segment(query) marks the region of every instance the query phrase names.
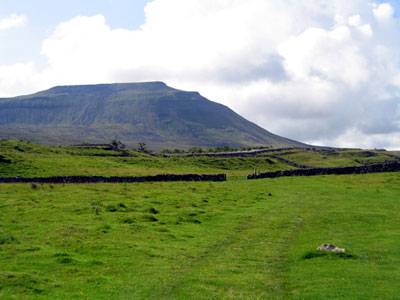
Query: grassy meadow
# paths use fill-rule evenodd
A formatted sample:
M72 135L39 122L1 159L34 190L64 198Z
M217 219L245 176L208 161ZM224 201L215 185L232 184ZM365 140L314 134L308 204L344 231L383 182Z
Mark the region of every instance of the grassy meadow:
M211 173L225 173L232 176L245 176L253 172L255 167L259 168L263 172L289 169L293 167L273 159L268 159L264 157L228 158L217 158L176 156L169 158L156 156L130 151L131 157L121 157L119 152L105 150L101 147L91 149L63 146L58 147L44 146L38 144L15 141L0 141L0 155L10 163L0 163L0 176L4 177L21 176L27 177L44 176L68 176L75 175L108 176L143 176L160 174Z
M381 163L400 160L400 153L395 151L373 150L339 150L341 149L329 150L315 151L296 149L285 151L280 151L262 154L261 156L273 155L293 162L311 167L338 167L357 166L361 166L366 164Z
M287 177L246 181L244 176L262 163L261 171L292 167L271 159L269 163L265 157L234 159L198 158L170 158L152 157L137 153L135 157L97 156L66 147L48 147L18 142L1 142L0 147L3 160L0 164L1 176L43 176L73 174L117 175L122 174L140 175L160 173L210 172L227 173L229 180L225 182L179 182L159 183L54 185L44 184L0 184L0 299L210 299L399 299L400 266L400 173L304 177ZM345 254L334 254L315 251L322 243L330 243L347 249ZM316 156L315 161L328 160Z

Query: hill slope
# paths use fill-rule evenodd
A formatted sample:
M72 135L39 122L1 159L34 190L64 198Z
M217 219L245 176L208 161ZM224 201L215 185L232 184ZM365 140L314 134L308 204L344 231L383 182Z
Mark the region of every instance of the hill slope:
M106 142L112 139L119 139L129 146L133 146L142 141L156 149L171 147L183 147L198 146L211 147L227 145L232 146L254 146L261 145L302 147L304 144L275 135L248 121L225 106L208 100L196 92L186 92L171 88L161 82L109 84L72 86L59 86L30 95L0 99L0 137L8 139L22 139L49 144L69 144L85 142L97 143Z

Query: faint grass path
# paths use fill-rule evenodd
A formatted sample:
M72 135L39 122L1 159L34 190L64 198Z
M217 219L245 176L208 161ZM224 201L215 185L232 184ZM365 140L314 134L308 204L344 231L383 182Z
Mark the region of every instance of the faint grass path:
M185 265L169 284L158 290L153 290L152 299L286 299L288 294L285 288L283 273L288 272L287 261L287 253L291 243L295 238L308 218L316 216L323 209L326 198L322 197L320 201L310 201L306 194L299 193L295 197L287 195L283 192L277 197L271 197L255 202L252 206L242 210L238 216L231 215L226 218L236 218L237 224L229 230L225 236L212 245L202 254L192 260L189 264Z

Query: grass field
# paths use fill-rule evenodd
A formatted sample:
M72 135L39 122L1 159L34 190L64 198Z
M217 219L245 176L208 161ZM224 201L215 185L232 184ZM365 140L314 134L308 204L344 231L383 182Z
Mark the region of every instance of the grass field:
M398 173L369 175L281 178L271 180L231 181L220 183L185 183L62 185L0 185L1 218L0 237L0 299L398 299L398 283L400 279L400 234L398 223L400 216L400 177ZM336 255L319 256L314 250L322 243L331 243L347 249L351 255L342 258ZM98 216L93 207L99 207Z
M239 157L231 158L174 156L170 158L149 155L133 151L129 153L134 157L121 157L119 152L107 150L102 147L87 148L67 146L53 147L17 141L0 141L0 156L10 163L0 163L0 177L22 176L26 177L45 176L96 175L101 176L142 176L168 173L173 174L196 173L226 173L230 179L245 176L254 172L254 167L263 172L292 169L294 167L267 156L272 155L300 164L315 167L358 166L369 163L379 163L396 160L400 160L399 152L379 151L345 150L323 151L288 150L267 153L254 157Z
M42 184L0 184L0 299L225 299L399 299L400 266L400 173L304 177L287 177L246 181L242 175L261 161L276 168L287 167L281 162L267 163L265 157L236 159L178 158L171 159L141 155L137 157L97 157L71 149L46 147L2 142L0 155L8 162L0 162L2 176L11 176L17 172L34 176L74 171L78 174L94 171L105 175L163 173L199 170L204 173L225 170L231 180L224 182L179 182L161 183L54 185ZM347 249L345 254L328 254L315 251L322 243L330 243Z
M4 177L21 175L26 177L43 176L93 175L104 176L137 176L163 174L206 173L225 173L232 176L245 176L253 172L255 167L263 172L290 169L294 168L274 159L267 159L263 157L229 158L188 157L180 156L169 158L152 156L132 151L130 153L135 157L118 157L119 152L102 150L102 147L91 149L83 149L79 147L59 147L43 146L31 143L12 141L2 141L0 145L0 154L10 163L0 163L0 176Z
M360 166L366 164L381 163L400 160L400 154L396 152L377 150L340 150L314 151L308 151L297 149L286 151L280 151L269 153L265 153L260 156L274 155L296 163L312 167L335 167L356 166Z

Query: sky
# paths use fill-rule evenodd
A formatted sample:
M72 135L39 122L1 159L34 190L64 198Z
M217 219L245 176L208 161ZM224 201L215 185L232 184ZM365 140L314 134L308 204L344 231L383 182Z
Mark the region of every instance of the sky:
M199 92L208 99L228 106L249 120L274 133L307 143L330 146L345 147L400 149L400 0L382 1L352 0L86 0L52 1L48 0L0 0L0 98L32 93L58 85L88 84L122 82L163 81L174 88Z

